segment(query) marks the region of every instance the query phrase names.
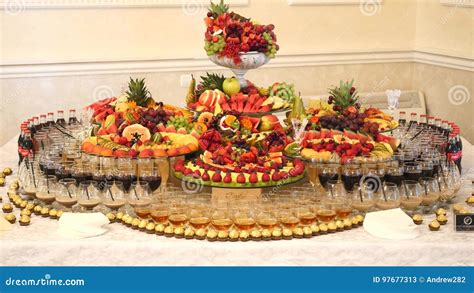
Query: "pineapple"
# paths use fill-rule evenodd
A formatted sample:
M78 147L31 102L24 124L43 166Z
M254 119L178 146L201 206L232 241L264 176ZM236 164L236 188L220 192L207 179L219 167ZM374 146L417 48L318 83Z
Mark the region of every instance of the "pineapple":
M218 17L218 16L227 12L228 12L229 6L229 5L224 4L224 0L220 0L220 3L216 5L211 0L209 11L214 17Z
M334 104L333 108L335 111L342 112L346 109L353 106L357 109L359 104L358 101L357 90L353 86L353 80L350 82L346 82L340 81L339 87L335 87L329 90L330 98L329 96L328 103L330 104Z
M201 76L201 81L197 88L196 92L196 96L198 97L206 90L211 90L218 89L222 91L223 91L223 83L225 79L226 78L222 75L211 73L206 73L206 76Z
M135 79L135 80L130 77L128 88L129 89L125 92L129 102L135 102L137 106L146 107L152 107L155 103L152 97L150 92L147 88L145 84L145 78L139 79Z

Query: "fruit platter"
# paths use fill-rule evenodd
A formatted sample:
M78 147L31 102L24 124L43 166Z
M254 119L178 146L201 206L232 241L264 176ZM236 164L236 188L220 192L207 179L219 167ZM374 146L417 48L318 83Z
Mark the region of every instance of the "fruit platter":
M156 103L153 99L145 84L144 79L130 79L128 91L122 97L105 99L94 103L86 108L92 111L92 128L91 133L82 143L81 150L88 154L107 157L130 157L134 158L169 157L184 155L197 151L199 147L197 139L200 135L199 128L192 120L192 115L188 110L161 103Z
M280 112L286 112L291 109L295 94L293 85L282 82L278 82L266 88L256 86L248 80L246 88L242 88L238 80L234 77L227 78L223 75L208 73L204 76L201 76L201 81L196 87L196 79L192 78L186 98L186 103L189 110L199 113L206 112L211 112L216 114L231 111L250 116L260 116Z
M316 101L305 111L301 101L297 100L289 117L295 119L308 121L301 141L288 144L285 148L285 154L291 157L295 157L314 162L324 162L339 163L373 161L390 159L400 144L399 140L381 133L392 130L398 126L398 122L379 109L372 107L365 109L360 105L356 89L353 85L353 81L349 82L340 81L339 86L330 89L328 101Z

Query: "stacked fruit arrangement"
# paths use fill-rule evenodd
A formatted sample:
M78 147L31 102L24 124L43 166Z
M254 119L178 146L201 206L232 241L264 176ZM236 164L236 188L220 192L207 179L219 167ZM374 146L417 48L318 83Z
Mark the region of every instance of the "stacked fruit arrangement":
M399 124L392 117L375 108L363 109L360 104L356 89L353 85L353 81L349 82L341 82L339 86L329 90L330 95L327 102L322 101L318 101L306 111L306 116L309 121L308 126L308 130L332 129L341 130L349 130L355 132L360 132L364 134L369 134L375 137L381 132L387 131L396 128Z
M144 79L130 79L128 91L123 97L106 99L93 104L87 107L94 111L92 118L93 122L96 126L93 135L87 138L82 145L82 152L104 156L127 157L163 157L187 154L198 149L198 139L200 131L192 120L192 115L187 110L155 102L147 88Z
M189 109L199 112L206 112L221 113L227 111L232 111L249 115L260 115L263 113L269 113L279 111L289 110L293 102L295 95L293 86L285 83L276 83L268 88L259 88L249 81L247 81L247 88L241 89L239 81L235 78L225 78L223 75L209 73L205 76L202 76L200 84L196 86L196 82L193 77L188 92L186 100Z
M209 56L217 54L220 57L226 57L231 59L236 65L241 62L240 54L254 51L263 53L270 58L274 58L276 53L280 49L276 42L276 36L274 32L274 25L261 25L251 21L251 20L233 12L229 12L229 6L224 4L223 0L218 4L211 3L207 16L204 20L206 25L205 40L205 44L204 48Z

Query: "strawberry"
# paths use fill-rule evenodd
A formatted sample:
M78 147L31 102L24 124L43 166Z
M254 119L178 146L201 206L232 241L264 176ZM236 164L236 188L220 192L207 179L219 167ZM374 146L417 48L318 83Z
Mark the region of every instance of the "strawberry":
M210 181L210 177L207 171L205 171L202 176L203 177L201 177L203 181Z
M222 177L220 173L221 172L215 172L212 177L212 181L215 182L220 182L222 181Z
M269 182L270 180L270 175L268 173L264 173L262 176L262 181L265 182Z
M232 178L231 173L227 173L223 180L225 184L226 183L230 183L232 182Z
M183 173L186 177L187 176L193 174L193 171L191 169L187 168L186 167Z
M258 182L258 178L256 173L252 173L249 178L249 182L252 183L256 183Z
M198 178L202 177L201 176L201 173L199 169L196 169L193 173L193 177Z
M246 181L245 175L242 173L240 173L237 177L237 182L241 184L245 183Z
M272 175L271 179L274 181L278 181L280 180L280 176L278 172L275 171Z

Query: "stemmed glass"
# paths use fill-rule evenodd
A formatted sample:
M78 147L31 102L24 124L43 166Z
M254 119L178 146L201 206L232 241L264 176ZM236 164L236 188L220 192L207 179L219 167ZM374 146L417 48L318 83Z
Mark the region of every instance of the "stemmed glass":
M346 191L351 193L352 192L355 184L360 182L360 181L362 177L362 172L359 165L344 165L343 168L341 177Z
M422 201L422 187L418 181L407 180L403 182L400 204L403 209L407 214L412 215L417 208L421 205Z
M66 208L69 212L72 208L77 202L77 187L75 179L70 178L66 178L64 179L59 180L58 189L58 193L57 193L55 198L56 202L60 204Z
M101 203L101 199L97 181L90 180L86 180L79 183L78 200L78 204L86 211L91 211L97 206Z
M160 170L158 165L154 164L154 163L152 159L147 159L151 161L144 164L139 163L139 180L142 181L148 182L151 192L154 193L160 187L161 183L161 175Z
M404 166L404 178L407 180L419 181L419 180L422 176L422 165L418 162L414 162L410 163L406 163Z
M399 99L401 95L401 91L398 89L394 89L396 90L386 90L386 92L388 108L390 110L391 116L394 116L394 114L399 105Z
M123 183L116 181L107 181L106 183L102 182L103 186L101 189L102 193L102 204L106 207L111 210L116 211L123 207L127 203L124 191ZM99 185L100 187L100 182Z
M378 209L384 210L398 208L400 205L400 196L398 188L396 184L388 182L385 182L383 186L382 192L381 192L379 197L377 200L376 204Z
M324 188L327 188L327 185L328 181L332 180L333 181L337 181L339 176L338 175L338 168L336 165L330 164L326 164L322 166L322 167L319 171L319 180L321 184Z
M370 188L367 188L365 184L364 183L361 187L358 183L354 187L354 191L352 194L352 208L358 211L358 212L365 213L369 212L375 205L375 195L374 191Z

